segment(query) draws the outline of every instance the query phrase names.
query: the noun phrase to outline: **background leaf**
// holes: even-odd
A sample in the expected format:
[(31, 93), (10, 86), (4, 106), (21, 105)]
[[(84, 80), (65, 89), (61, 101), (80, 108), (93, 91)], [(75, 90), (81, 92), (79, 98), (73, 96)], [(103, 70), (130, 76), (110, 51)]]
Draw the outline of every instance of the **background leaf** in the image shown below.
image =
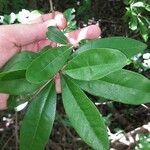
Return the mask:
[(91, 41), (81, 47), (77, 50), (75, 54), (78, 54), (82, 52), (90, 49), (99, 48), (106, 48), (117, 49), (121, 51), (123, 53), (129, 58), (133, 57), (135, 55), (140, 52), (142, 52), (146, 49), (147, 45), (141, 42), (130, 38), (122, 37), (113, 37), (109, 38), (104, 38)]
[(120, 70), (116, 72), (114, 72), (105, 77), (98, 80), (88, 82), (84, 81), (77, 81), (76, 79), (76, 83), (79, 84), (82, 89), (92, 94), (92, 95), (101, 96), (105, 98), (120, 102), (127, 104), (132, 104), (137, 105), (150, 102), (150, 80), (139, 74), (131, 71), (125, 70)]
[(90, 80), (94, 80), (99, 79), (105, 76), (114, 71), (119, 70), (124, 67), (127, 63), (127, 59), (125, 55), (119, 51), (117, 50), (105, 48), (101, 48), (97, 49), (91, 49), (87, 51), (80, 53), (69, 62), (65, 69), (64, 73), (75, 79), (81, 80), (85, 80), (89, 81)]
[(58, 29), (55, 27), (52, 26), (48, 27), (48, 32), (46, 34), (49, 40), (62, 44), (66, 45), (68, 42), (67, 37), (62, 33), (64, 32), (62, 32)]
[(42, 90), (31, 104), (29, 107), (22, 124), (20, 134), (20, 150), (43, 150), (45, 145), (47, 142), (49, 138), (50, 133), (52, 128), (55, 117), (56, 105), (56, 96), (54, 83), (52, 83), (46, 87)]
[(47, 81), (50, 79), (61, 69), (71, 53), (72, 49), (65, 46), (62, 47), (52, 48), (42, 54), (36, 59), (33, 61), (27, 70), (26, 75), (27, 80), (33, 83), (38, 83), (42, 82)]
[(93, 149), (98, 150), (108, 150), (109, 145), (107, 133), (107, 130), (102, 117), (101, 116), (99, 112), (95, 106), (79, 87), (75, 84), (68, 78), (65, 78), (65, 81), (63, 78), (62, 94), (64, 107), (67, 114), (72, 125), (83, 140), (93, 148)]

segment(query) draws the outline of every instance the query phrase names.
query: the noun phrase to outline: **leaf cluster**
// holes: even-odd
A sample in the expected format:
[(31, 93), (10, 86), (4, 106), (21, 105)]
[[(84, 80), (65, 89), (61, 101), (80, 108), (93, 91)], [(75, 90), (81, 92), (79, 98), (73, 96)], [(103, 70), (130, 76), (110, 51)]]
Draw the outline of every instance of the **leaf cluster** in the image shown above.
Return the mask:
[(94, 95), (102, 97), (123, 103), (136, 105), (149, 102), (150, 92), (150, 81), (143, 76), (134, 72), (123, 69), (123, 67), (131, 63), (130, 58), (136, 54), (143, 51), (147, 46), (143, 43), (129, 38), (121, 37), (115, 37), (99, 39), (91, 41), (80, 47), (74, 52), (73, 47), (69, 44), (65, 35), (55, 27), (48, 27), (47, 38), (62, 45), (56, 48), (46, 47), (38, 53), (26, 52), (19, 53), (15, 56), (1, 69), (0, 76), (0, 91), (11, 95), (9, 102), (9, 107), (11, 108), (27, 101), (31, 101), (30, 105), (23, 121), (20, 133), (20, 150), (42, 150), (47, 142), (55, 119), (57, 101), (56, 100), (56, 94), (54, 81), (55, 75), (59, 73), (61, 78), (62, 100), (66, 112), (72, 125), (83, 140), (94, 149), (109, 150), (109, 143), (106, 126), (102, 117), (98, 110), (92, 102), (86, 95), (84, 92), (85, 91)]
[(143, 41), (147, 41), (150, 35), (149, 29), (150, 23), (150, 19), (149, 15), (150, 11), (150, 5), (149, 1), (145, 0), (124, 0), (125, 4), (127, 5), (126, 10), (125, 16), (125, 20), (128, 21), (129, 27), (130, 29), (134, 31), (136, 30), (140, 31), (140, 33), (142, 37), (145, 40)]

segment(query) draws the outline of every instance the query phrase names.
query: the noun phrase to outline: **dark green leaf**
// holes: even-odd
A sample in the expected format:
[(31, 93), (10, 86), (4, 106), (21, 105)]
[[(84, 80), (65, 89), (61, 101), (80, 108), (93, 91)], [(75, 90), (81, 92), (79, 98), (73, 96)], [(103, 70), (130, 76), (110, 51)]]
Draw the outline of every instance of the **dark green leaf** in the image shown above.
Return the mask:
[(41, 86), (41, 84), (33, 84), (27, 81), (26, 79), (22, 78), (20, 79), (4, 80), (5, 81), (0, 80), (0, 92), (5, 93), (7, 93), (13, 95), (23, 95), (34, 92), (35, 90)]
[(31, 52), (21, 52), (23, 53), (19, 53), (16, 55), (5, 65), (0, 73), (0, 79), (15, 79), (24, 77), (25, 73), (25, 71), (28, 66), (32, 61), (33, 59), (37, 57), (37, 55), (35, 53)]
[(117, 49), (124, 53), (128, 58), (130, 58), (137, 54), (138, 53), (144, 51), (146, 49), (147, 45), (143, 43), (133, 39), (124, 37), (113, 37), (109, 38), (105, 38), (94, 40), (79, 48), (76, 52), (76, 54), (80, 53), (87, 50), (95, 48), (106, 48)]
[(51, 131), (55, 117), (56, 105), (56, 95), (55, 90), (54, 83), (51, 83), (51, 84), (44, 88), (37, 96), (33, 101), (29, 107), (22, 124), (20, 134), (20, 150), (43, 150), (45, 145), (48, 141)]
[(119, 70), (124, 67), (127, 63), (127, 59), (125, 55), (119, 51), (117, 50), (105, 48), (101, 48), (97, 49), (91, 49), (87, 51), (80, 53), (69, 62), (64, 71), (66, 74), (75, 79), (81, 80), (85, 80), (89, 81), (90, 80), (94, 80), (99, 79), (107, 75), (112, 72)]
[(83, 140), (93, 148), (93, 149), (98, 150), (107, 150), (109, 149), (109, 145), (107, 131), (104, 121), (102, 117), (99, 112), (95, 106), (90, 100), (78, 86), (74, 83), (73, 83), (71, 79), (67, 78), (65, 78), (64, 80), (63, 78), (62, 94), (64, 107), (67, 114), (72, 125)]
[(67, 37), (62, 33), (64, 32), (62, 32), (58, 29), (55, 27), (52, 26), (48, 27), (48, 32), (46, 34), (49, 40), (62, 44), (66, 45), (68, 42)]
[(46, 81), (50, 79), (61, 69), (71, 53), (72, 49), (64, 46), (65, 47), (52, 48), (39, 56), (38, 58), (33, 61), (27, 70), (26, 75), (27, 80), (31, 82), (32, 83), (38, 83)]
[(108, 99), (112, 99), (112, 100), (128, 104), (132, 104), (136, 105), (150, 102), (150, 80), (149, 80), (143, 76), (137, 73), (126, 70), (122, 70), (115, 72), (99, 80), (92, 81), (88, 82), (82, 81), (77, 81), (76, 79), (76, 83), (80, 85), (84, 90), (92, 94), (92, 95), (101, 96)]

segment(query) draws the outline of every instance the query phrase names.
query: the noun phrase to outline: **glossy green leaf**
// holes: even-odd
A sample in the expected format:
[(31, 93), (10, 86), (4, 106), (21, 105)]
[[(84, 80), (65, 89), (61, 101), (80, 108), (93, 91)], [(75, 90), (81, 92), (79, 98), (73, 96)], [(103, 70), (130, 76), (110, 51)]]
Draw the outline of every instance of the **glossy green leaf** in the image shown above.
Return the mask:
[(99, 80), (91, 81), (87, 82), (83, 81), (77, 81), (76, 79), (76, 83), (80, 85), (81, 88), (86, 91), (92, 94), (93, 95), (100, 96), (109, 99), (127, 104), (132, 104), (136, 105), (150, 102), (150, 80), (139, 74), (131, 71), (125, 70), (119, 70), (119, 71), (112, 73), (105, 77)]
[(141, 42), (130, 38), (122, 37), (112, 37), (110, 38), (104, 38), (91, 41), (81, 47), (77, 50), (75, 54), (77, 54), (90, 49), (99, 48), (106, 48), (117, 49), (121, 51), (123, 53), (129, 58), (133, 57), (135, 55), (140, 52), (142, 52), (146, 49), (147, 45)]
[(28, 68), (26, 74), (26, 79), (32, 83), (38, 83), (46, 81), (50, 79), (61, 69), (71, 53), (72, 49), (64, 46), (64, 47), (51, 48), (51, 49), (42, 54), (36, 59), (34, 60)]
[(86, 80), (86, 81), (99, 79), (107, 75), (112, 72), (119, 70), (124, 67), (127, 63), (127, 59), (125, 55), (119, 51), (117, 50), (105, 48), (100, 48), (98, 49), (91, 49), (87, 51), (85, 51), (79, 54), (70, 61), (66, 67), (64, 73), (75, 79), (82, 80)]
[(38, 94), (29, 107), (22, 124), (20, 134), (20, 150), (43, 150), (44, 148), (44, 147), (48, 141), (52, 128), (55, 117), (56, 107), (56, 96), (54, 83), (51, 83), (51, 84), (47, 86)]
[(109, 149), (109, 145), (107, 131), (104, 121), (102, 117), (99, 112), (95, 106), (90, 100), (84, 93), (71, 79), (67, 78), (65, 78), (64, 80), (63, 78), (62, 94), (64, 107), (67, 114), (72, 125), (83, 140), (93, 148), (93, 149), (98, 150), (107, 150)]
[(4, 80), (0, 80), (0, 92), (5, 93), (11, 94), (14, 95), (23, 95), (34, 92), (37, 89), (42, 85), (40, 84), (33, 84), (29, 82), (25, 79), (23, 78), (19, 78), (21, 79)]
[(19, 53), (16, 55), (5, 65), (0, 73), (0, 79), (7, 78), (7, 79), (10, 78), (8, 79), (13, 78), (20, 78), (24, 76), (25, 75), (25, 71), (28, 66), (37, 55), (35, 53), (31, 52), (22, 52), (20, 53)]
[(66, 45), (68, 42), (67, 37), (63, 34), (64, 33), (60, 31), (60, 30), (53, 26), (49, 26), (51, 27), (48, 27), (48, 32), (46, 34), (49, 40), (62, 44)]

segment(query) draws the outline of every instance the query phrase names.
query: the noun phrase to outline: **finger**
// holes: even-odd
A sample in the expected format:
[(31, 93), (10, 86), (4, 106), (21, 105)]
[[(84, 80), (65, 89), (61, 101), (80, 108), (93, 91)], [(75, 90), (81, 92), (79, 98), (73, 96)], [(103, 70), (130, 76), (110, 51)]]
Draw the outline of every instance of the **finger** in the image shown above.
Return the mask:
[(6, 94), (0, 93), (0, 110), (4, 110), (7, 109), (7, 100), (9, 96), (10, 95)]
[(90, 25), (92, 26), (85, 27), (85, 28), (74, 31), (71, 32), (66, 34), (67, 37), (70, 43), (74, 45), (78, 44), (81, 40), (88, 39), (94, 39), (98, 38), (101, 34), (101, 29), (96, 25)]
[(61, 74), (57, 73), (54, 79), (55, 79), (55, 85), (56, 93), (59, 94), (61, 93), (61, 82), (60, 75)]
[(37, 23), (42, 23), (47, 21), (51, 19), (52, 19), (56, 20), (57, 24), (57, 27), (60, 29), (64, 29), (66, 26), (66, 20), (63, 14), (59, 12), (55, 11), (54, 13), (45, 14), (34, 20), (30, 21), (30, 24)]
[(52, 42), (48, 40), (41, 40), (41, 41), (33, 43), (23, 46), (22, 45), (21, 51), (27, 51), (38, 52), (38, 51), (46, 46), (52, 46), (53, 42)]
[(0, 27), (1, 33), (1, 34), (14, 43), (18, 46), (22, 46), (38, 41), (42, 40), (46, 38), (47, 27), (50, 26), (56, 26), (61, 27), (59, 28), (65, 27), (66, 21), (63, 15), (61, 15), (59, 14), (55, 16), (55, 19), (51, 19), (42, 23), (32, 24), (25, 25), (21, 24), (13, 25), (8, 25), (2, 26)]

